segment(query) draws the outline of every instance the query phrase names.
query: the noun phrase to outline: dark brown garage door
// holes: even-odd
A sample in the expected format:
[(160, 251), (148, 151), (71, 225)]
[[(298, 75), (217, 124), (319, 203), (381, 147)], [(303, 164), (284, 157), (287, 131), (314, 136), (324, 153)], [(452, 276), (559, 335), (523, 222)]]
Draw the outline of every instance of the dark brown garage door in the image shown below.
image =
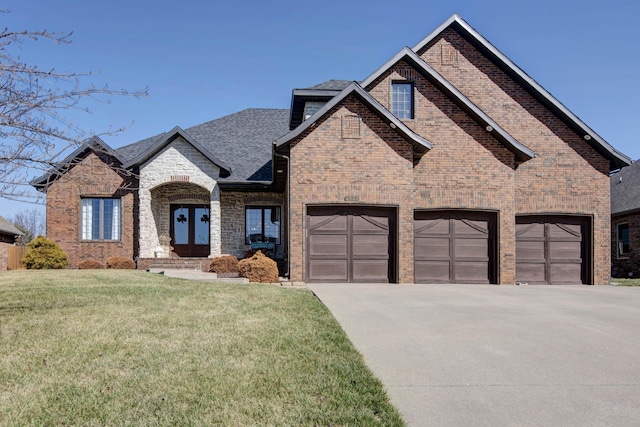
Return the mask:
[(422, 283), (496, 283), (496, 214), (483, 212), (451, 211), (428, 211), (414, 213), (414, 266), (415, 282)]
[(589, 238), (590, 234), (589, 219), (582, 217), (572, 217), (528, 216), (516, 218), (516, 281), (520, 283), (537, 284), (576, 284), (589, 283)]
[(309, 207), (307, 218), (307, 280), (313, 282), (395, 282), (394, 266), (395, 262), (395, 209), (354, 207), (345, 208), (331, 207)]

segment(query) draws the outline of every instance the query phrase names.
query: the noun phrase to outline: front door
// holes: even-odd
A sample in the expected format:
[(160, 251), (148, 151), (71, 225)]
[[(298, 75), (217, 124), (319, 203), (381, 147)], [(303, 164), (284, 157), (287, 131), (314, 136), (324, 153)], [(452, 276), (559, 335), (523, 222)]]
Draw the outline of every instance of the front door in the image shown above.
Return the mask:
[(210, 252), (209, 242), (210, 232), (210, 211), (208, 205), (170, 205), (171, 219), (171, 225), (170, 229), (171, 239), (171, 244), (175, 253), (182, 257), (207, 257)]

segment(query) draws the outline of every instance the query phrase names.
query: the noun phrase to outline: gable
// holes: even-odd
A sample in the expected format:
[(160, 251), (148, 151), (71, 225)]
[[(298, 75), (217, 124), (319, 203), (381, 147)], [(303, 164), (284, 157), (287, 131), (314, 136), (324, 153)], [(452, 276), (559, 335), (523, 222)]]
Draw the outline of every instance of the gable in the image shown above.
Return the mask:
[[(571, 144), (573, 149), (595, 168), (607, 172), (630, 164), (630, 159), (616, 150), (561, 103), (457, 15), (453, 15), (413, 48), (420, 57), (453, 84), (473, 102), (494, 118), (510, 133), (523, 142), (527, 136), (517, 130), (523, 119), (523, 115), (519, 110), (527, 110), (530, 116), (547, 126), (552, 133), (559, 133), (564, 140)], [(599, 155), (607, 164), (603, 169), (601, 161), (593, 159)], [(526, 144), (536, 152), (539, 148)]]
[(170, 182), (190, 182), (201, 186), (211, 191), (215, 185), (217, 178), (221, 172), (221, 168), (214, 163), (182, 137), (178, 136), (140, 165), (140, 178), (142, 187), (151, 189), (156, 186)]
[(142, 152), (136, 157), (126, 162), (123, 166), (126, 168), (143, 165), (159, 153), (169, 146), (177, 139), (182, 139), (187, 145), (181, 151), (186, 154), (197, 153), (218, 168), (219, 175), (223, 176), (227, 176), (231, 173), (231, 169), (206, 149), (199, 143), (179, 127), (176, 127), (168, 132), (151, 144)]
[(39, 191), (47, 192), (48, 187), (80, 165), (83, 172), (78, 176), (82, 177), (84, 174), (88, 176), (94, 175), (94, 166), (101, 176), (106, 173), (106, 168), (117, 174), (122, 173), (127, 176), (122, 165), (123, 161), (121, 157), (98, 137), (94, 136), (85, 142), (72, 153), (53, 167), (43, 175), (31, 181), (31, 184)]
[(414, 153), (413, 145), (396, 132), (381, 118), (356, 96), (352, 95), (344, 99), (316, 121), (314, 126), (291, 141), (290, 150), (292, 173), (292, 183), (299, 185), (335, 181), (357, 183), (374, 183), (387, 181), (390, 173), (394, 175), (394, 184), (411, 184)]
[(348, 97), (355, 96), (370, 111), (391, 128), (394, 132), (413, 145), (414, 157), (419, 157), (432, 148), (431, 142), (414, 132), (373, 97), (367, 92), (356, 82), (352, 82), (348, 87), (343, 90), (298, 127), (275, 141), (275, 147), (278, 152), (285, 152), (289, 149), (289, 145), (296, 140), (302, 135), (307, 134), (316, 126), (318, 120), (322, 120), (338, 105), (344, 101)]
[(404, 49), (362, 82), (368, 91), (386, 107), (391, 108), (391, 87), (393, 83), (404, 81), (411, 82), (414, 87), (414, 118), (405, 122), (416, 132), (438, 145), (439, 138), (451, 136), (457, 130), (449, 127), (461, 128), (491, 150), (505, 164), (514, 165), (514, 158), (521, 163), (535, 157), (535, 153), (508, 133), (488, 115), (480, 109), (410, 50)]

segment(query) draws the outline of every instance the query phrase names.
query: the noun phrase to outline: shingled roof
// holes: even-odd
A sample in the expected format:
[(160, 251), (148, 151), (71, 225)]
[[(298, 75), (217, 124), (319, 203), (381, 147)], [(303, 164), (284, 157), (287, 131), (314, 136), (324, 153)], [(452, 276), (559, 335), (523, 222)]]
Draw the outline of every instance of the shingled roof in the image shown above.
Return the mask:
[(0, 216), (0, 233), (5, 234), (17, 236), (25, 234), (21, 231), (10, 222), (4, 218), (5, 217)]
[[(185, 132), (209, 152), (213, 154), (231, 170), (230, 176), (218, 179), (220, 183), (229, 182), (245, 183), (271, 181), (272, 177), (272, 142), (289, 131), (289, 109), (247, 109), (236, 113), (185, 129)], [(161, 134), (115, 150), (121, 157), (129, 161), (139, 157), (154, 145), (161, 142), (166, 134)]]
[(632, 165), (622, 169), (610, 177), (611, 211), (612, 215), (625, 213), (640, 210), (640, 161), (636, 161)]

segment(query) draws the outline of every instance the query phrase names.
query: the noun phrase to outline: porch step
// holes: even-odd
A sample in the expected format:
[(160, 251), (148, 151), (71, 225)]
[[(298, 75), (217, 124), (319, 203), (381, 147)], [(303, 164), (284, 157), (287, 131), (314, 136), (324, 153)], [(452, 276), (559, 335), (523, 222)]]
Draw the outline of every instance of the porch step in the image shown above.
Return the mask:
[(139, 258), (137, 262), (137, 268), (140, 270), (158, 269), (183, 270), (189, 270), (203, 272), (207, 272), (211, 260), (208, 258)]

